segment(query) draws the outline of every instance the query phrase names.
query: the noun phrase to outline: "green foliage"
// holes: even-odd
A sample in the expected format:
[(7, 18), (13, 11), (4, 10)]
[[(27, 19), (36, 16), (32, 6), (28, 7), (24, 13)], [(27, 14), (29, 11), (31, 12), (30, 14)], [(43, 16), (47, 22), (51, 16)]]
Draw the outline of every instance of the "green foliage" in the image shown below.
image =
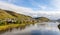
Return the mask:
[(50, 20), (48, 18), (44, 17), (40, 17), (36, 19), (38, 20), (36, 21), (47, 22)]
[[(33, 18), (29, 16), (26, 16), (27, 15), (19, 14), (19, 13), (16, 13), (12, 11), (8, 11), (8, 10), (2, 10), (0, 9), (0, 19), (2, 20), (0, 21), (0, 25), (9, 25), (9, 24), (26, 24), (27, 26), (28, 24), (34, 24), (35, 23), (35, 21), (45, 21), (45, 22), (49, 21), (49, 19), (44, 17), (40, 17), (40, 18), (38, 18), (38, 20), (33, 20)], [(12, 22), (12, 21), (11, 22), (8, 22), (8, 20), (7, 19), (10, 19), (14, 21), (16, 20), (16, 22)], [(4, 20), (6, 20), (5, 22)], [(26, 21), (26, 20), (28, 20)], [(2, 22), (1, 22), (2, 21)]]
[(5, 25), (5, 23), (0, 21), (0, 26), (3, 25)]
[[(24, 14), (19, 14), (12, 11), (4, 10), (0, 9), (0, 19), (4, 22), (0, 22), (0, 25), (4, 25), (15, 24), (22, 24), (31, 23), (29, 22), (24, 20), (32, 19), (31, 18), (33, 17), (22, 15)], [(14, 22), (8, 23), (8, 21), (4, 21), (2, 20), (7, 20), (9, 18), (10, 19), (15, 19), (13, 18), (17, 19), (16, 22), (12, 23)], [(15, 21), (16, 20), (14, 20), (14, 21)]]

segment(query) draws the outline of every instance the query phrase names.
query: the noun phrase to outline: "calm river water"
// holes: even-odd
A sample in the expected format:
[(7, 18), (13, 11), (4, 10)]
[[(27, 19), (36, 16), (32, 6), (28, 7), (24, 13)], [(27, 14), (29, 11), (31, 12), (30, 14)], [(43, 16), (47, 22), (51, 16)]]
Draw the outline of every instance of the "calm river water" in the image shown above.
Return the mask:
[(59, 23), (57, 22), (44, 22), (42, 23), (37, 23), (33, 25), (28, 26), (24, 27), (26, 28), (21, 30), (19, 29), (13, 29), (11, 32), (9, 31), (6, 32), (1, 34), (0, 35), (60, 35), (60, 32), (57, 26)]

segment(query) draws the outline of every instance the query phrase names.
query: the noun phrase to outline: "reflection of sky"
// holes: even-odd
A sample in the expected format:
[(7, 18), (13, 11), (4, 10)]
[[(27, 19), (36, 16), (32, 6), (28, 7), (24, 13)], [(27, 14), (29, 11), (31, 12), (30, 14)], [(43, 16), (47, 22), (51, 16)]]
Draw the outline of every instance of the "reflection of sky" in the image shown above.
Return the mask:
[(47, 30), (42, 32), (42, 31), (37, 30), (35, 31), (30, 32), (33, 34), (31, 35), (60, 35), (60, 32), (56, 31), (52, 31), (52, 30), (47, 31)]
[(50, 22), (50, 23), (42, 27), (40, 25), (39, 27), (37, 26), (39, 30), (35, 30), (31, 31), (32, 34), (30, 35), (60, 35), (60, 32), (57, 26), (59, 23), (54, 23)]
[[(49, 22), (51, 23), (47, 22), (49, 23), (43, 23), (46, 25), (42, 25), (36, 24), (33, 26), (34, 25), (28, 26), (23, 30), (19, 30), (18, 28), (18, 30), (14, 30), (11, 32), (7, 32), (4, 34), (2, 35), (60, 35), (60, 32), (57, 26), (59, 23), (55, 22), (57, 23)], [(41, 22), (40, 24), (42, 24)]]

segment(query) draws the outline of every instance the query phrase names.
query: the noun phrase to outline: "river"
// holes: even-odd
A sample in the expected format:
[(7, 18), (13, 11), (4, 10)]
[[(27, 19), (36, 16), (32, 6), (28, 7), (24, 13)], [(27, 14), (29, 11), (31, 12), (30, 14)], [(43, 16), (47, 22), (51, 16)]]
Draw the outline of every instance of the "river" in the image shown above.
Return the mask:
[(0, 35), (60, 35), (60, 32), (57, 26), (59, 23), (57, 22), (45, 22), (41, 23), (37, 23), (33, 25), (26, 26), (25, 29), (19, 30), (21, 29), (13, 29), (11, 32), (9, 31), (6, 32), (1, 34)]

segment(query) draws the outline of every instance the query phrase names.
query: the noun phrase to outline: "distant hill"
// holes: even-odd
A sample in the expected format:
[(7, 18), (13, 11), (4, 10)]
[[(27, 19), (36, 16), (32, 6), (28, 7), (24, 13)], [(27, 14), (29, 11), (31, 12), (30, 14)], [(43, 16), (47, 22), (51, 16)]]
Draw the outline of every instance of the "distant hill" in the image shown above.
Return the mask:
[(51, 20), (45, 17), (38, 17), (34, 19), (44, 22), (50, 21), (48, 20)]
[(57, 19), (59, 20), (55, 20), (58, 22), (60, 22), (60, 19)]

